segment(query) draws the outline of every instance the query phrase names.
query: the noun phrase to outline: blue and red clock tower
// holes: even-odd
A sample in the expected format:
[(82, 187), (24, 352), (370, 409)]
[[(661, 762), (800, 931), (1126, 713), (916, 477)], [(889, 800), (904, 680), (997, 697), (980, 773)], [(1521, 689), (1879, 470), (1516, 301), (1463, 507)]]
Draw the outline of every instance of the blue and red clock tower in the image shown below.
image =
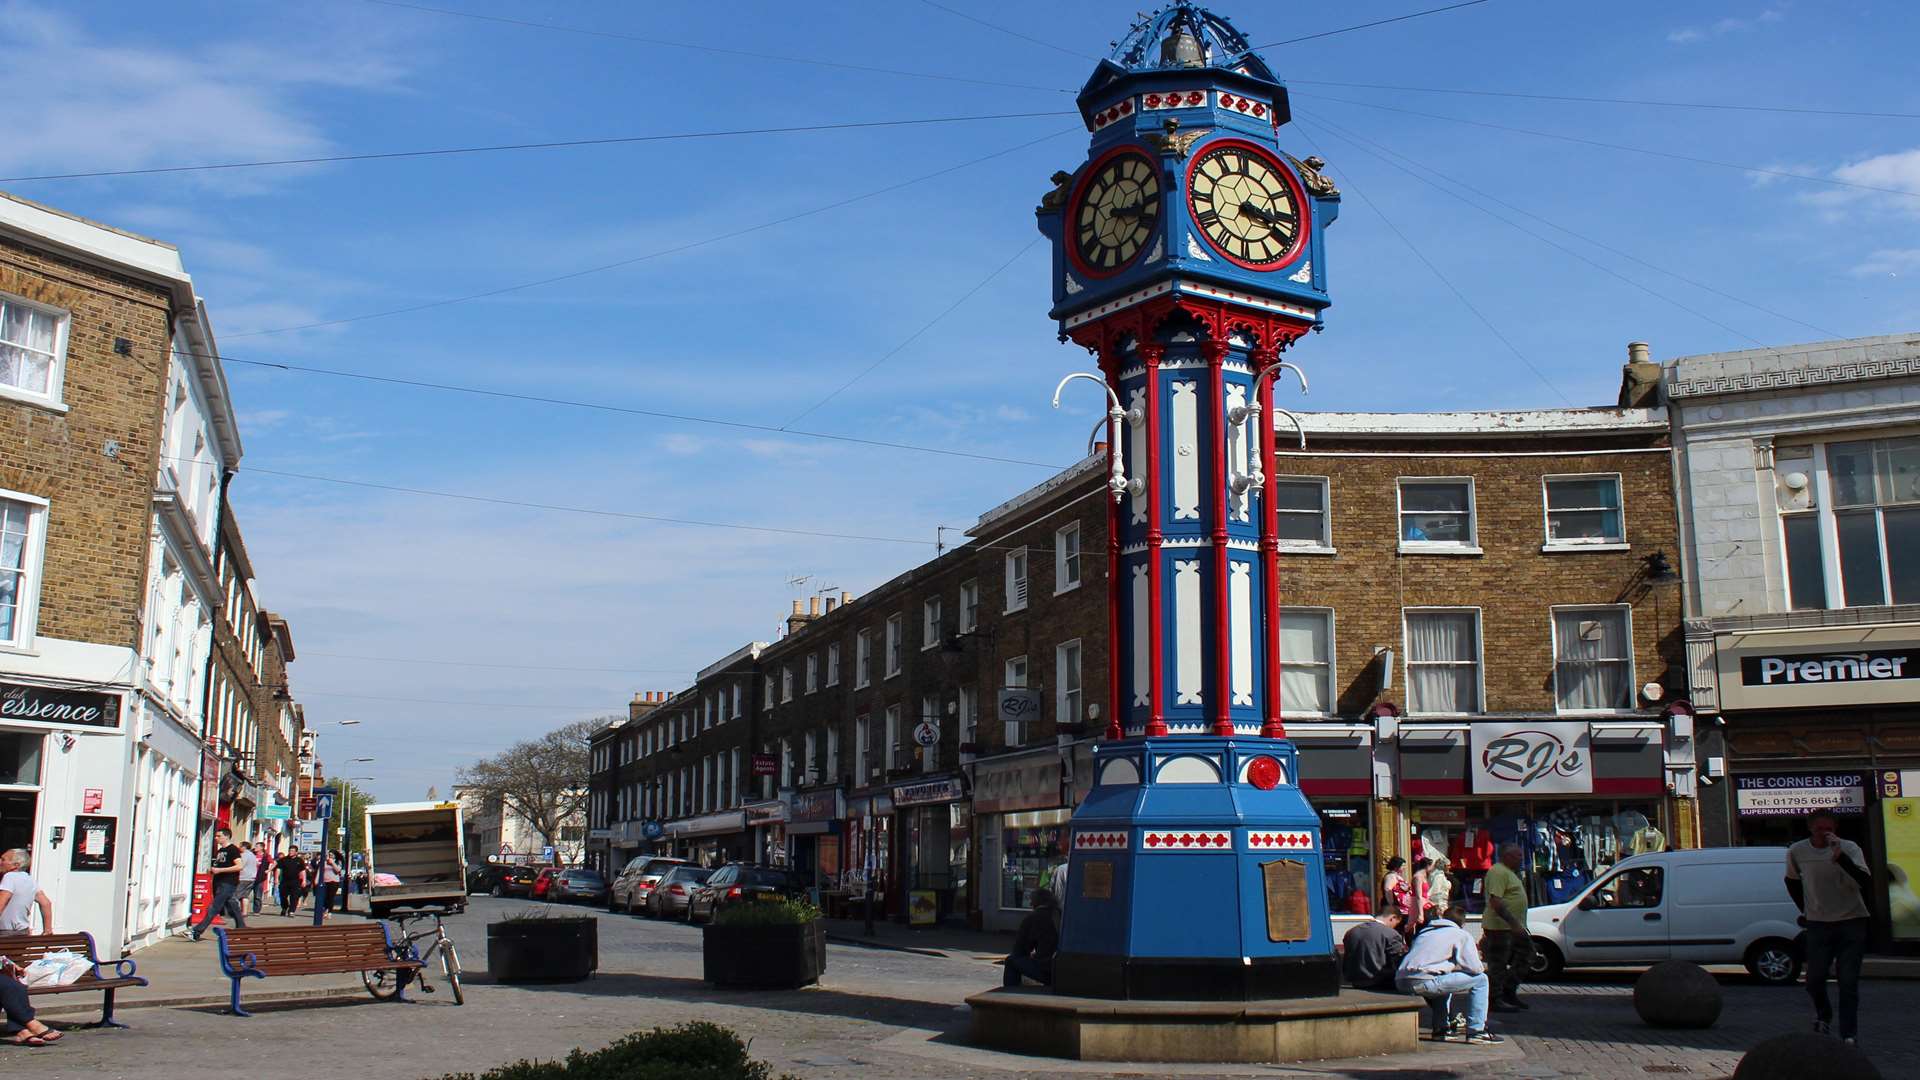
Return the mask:
[(1285, 350), (1320, 323), (1328, 305), (1323, 233), (1338, 211), (1338, 193), (1315, 158), (1297, 159), (1282, 151), (1277, 134), (1290, 117), (1286, 87), (1227, 20), (1182, 0), (1141, 19), (1077, 96), (1091, 139), (1086, 164), (1060, 175), (1037, 212), (1041, 230), (1053, 243), (1053, 309), (1063, 336), (1093, 352), (1118, 405), (1110, 452), (1118, 456), (1110, 513), (1111, 707), (1106, 738), (1094, 751), (1094, 788), (1074, 816), (1055, 992), (1109, 998), (1224, 1000), (1325, 996), (1339, 993), (1315, 813), (1300, 790), (1297, 754), (1282, 725), (1273, 397)]

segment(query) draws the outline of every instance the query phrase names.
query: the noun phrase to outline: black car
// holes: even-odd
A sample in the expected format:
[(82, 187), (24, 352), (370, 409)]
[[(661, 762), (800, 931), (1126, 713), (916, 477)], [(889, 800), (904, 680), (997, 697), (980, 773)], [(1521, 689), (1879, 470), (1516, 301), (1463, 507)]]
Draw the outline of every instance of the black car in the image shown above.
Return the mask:
[(608, 895), (608, 883), (602, 874), (595, 870), (587, 869), (568, 869), (557, 874), (550, 884), (545, 898), (550, 902), (577, 901), (597, 904), (604, 903)]
[(694, 891), (688, 902), (686, 917), (689, 922), (709, 921), (724, 908), (743, 903), (772, 902), (805, 896), (805, 886), (798, 875), (787, 868), (745, 863), (731, 863), (718, 869)]
[(499, 863), (474, 864), (468, 868), (466, 889), (469, 894), (486, 893), (495, 897), (518, 896), (530, 896), (533, 882), (536, 874), (533, 868), (522, 865)]

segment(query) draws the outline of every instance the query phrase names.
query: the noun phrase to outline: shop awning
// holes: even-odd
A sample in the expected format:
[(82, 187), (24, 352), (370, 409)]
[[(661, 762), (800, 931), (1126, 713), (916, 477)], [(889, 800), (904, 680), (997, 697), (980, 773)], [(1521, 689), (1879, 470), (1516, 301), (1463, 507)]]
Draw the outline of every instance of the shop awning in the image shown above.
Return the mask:
[(1469, 723), (1403, 723), (1398, 726), (1397, 737), (1402, 743), (1413, 742), (1442, 743), (1464, 738), (1473, 729)]
[(1621, 720), (1617, 721), (1595, 721), (1590, 724), (1590, 737), (1595, 740), (1622, 741), (1637, 741), (1645, 739), (1659, 739), (1664, 733), (1665, 727), (1662, 722), (1655, 720)]
[(666, 823), (665, 834), (670, 837), (680, 838), (737, 833), (745, 829), (745, 814), (740, 811), (730, 811), (684, 819)]
[(1374, 733), (1374, 725), (1324, 722), (1303, 722), (1286, 725), (1287, 738), (1292, 741), (1308, 743), (1370, 741)]

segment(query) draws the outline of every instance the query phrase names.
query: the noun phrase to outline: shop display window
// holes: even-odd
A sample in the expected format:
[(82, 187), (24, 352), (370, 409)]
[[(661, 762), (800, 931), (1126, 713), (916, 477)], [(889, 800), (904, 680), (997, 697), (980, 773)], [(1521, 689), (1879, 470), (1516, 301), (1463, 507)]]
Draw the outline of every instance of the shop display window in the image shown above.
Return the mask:
[(1045, 811), (1007, 814), (1003, 816), (1002, 839), (1001, 908), (1006, 909), (1031, 909), (1033, 891), (1049, 885), (1056, 869), (1067, 862), (1070, 810)]
[(41, 757), (44, 735), (0, 731), (0, 785), (21, 786), (37, 786), (40, 782)]
[[(1634, 855), (1668, 849), (1668, 841), (1660, 823), (1660, 805), (1653, 802), (1594, 800), (1414, 804), (1410, 860), (1448, 858), (1453, 900), (1464, 903), (1470, 915), (1484, 911), (1483, 878), (1508, 843), (1520, 844), (1524, 853), (1522, 871), (1532, 905), (1568, 902), (1618, 862)], [(1616, 906), (1625, 905), (1627, 897), (1643, 895), (1645, 886), (1658, 892), (1659, 881), (1633, 883), (1641, 892), (1618, 891)]]
[(1371, 914), (1374, 878), (1368, 808), (1364, 803), (1348, 806), (1316, 806), (1321, 825), (1322, 854), (1330, 912), (1336, 914)]

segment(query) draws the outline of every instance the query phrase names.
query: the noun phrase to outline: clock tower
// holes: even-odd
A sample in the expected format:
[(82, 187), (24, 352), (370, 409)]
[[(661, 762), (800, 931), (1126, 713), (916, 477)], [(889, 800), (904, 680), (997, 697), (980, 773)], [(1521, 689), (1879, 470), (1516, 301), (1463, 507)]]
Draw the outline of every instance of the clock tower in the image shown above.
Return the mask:
[(1290, 114), (1286, 87), (1225, 18), (1182, 0), (1143, 17), (1092, 74), (1076, 99), (1091, 137), (1085, 164), (1057, 174), (1036, 215), (1053, 248), (1053, 310), (1063, 337), (1090, 350), (1111, 393), (1110, 624), (1112, 686), (1106, 740), (1095, 748), (1093, 789), (1074, 816), (1055, 992), (1080, 996), (1196, 1000), (1330, 996), (1338, 992), (1316, 815), (1299, 789), (1298, 756), (1281, 723), (1278, 542), (1274, 475), (1274, 385), (1297, 368), (1280, 356), (1307, 331), (1319, 329), (1327, 305), (1324, 234), (1340, 203), (1320, 160), (1286, 154), (1278, 137)]

